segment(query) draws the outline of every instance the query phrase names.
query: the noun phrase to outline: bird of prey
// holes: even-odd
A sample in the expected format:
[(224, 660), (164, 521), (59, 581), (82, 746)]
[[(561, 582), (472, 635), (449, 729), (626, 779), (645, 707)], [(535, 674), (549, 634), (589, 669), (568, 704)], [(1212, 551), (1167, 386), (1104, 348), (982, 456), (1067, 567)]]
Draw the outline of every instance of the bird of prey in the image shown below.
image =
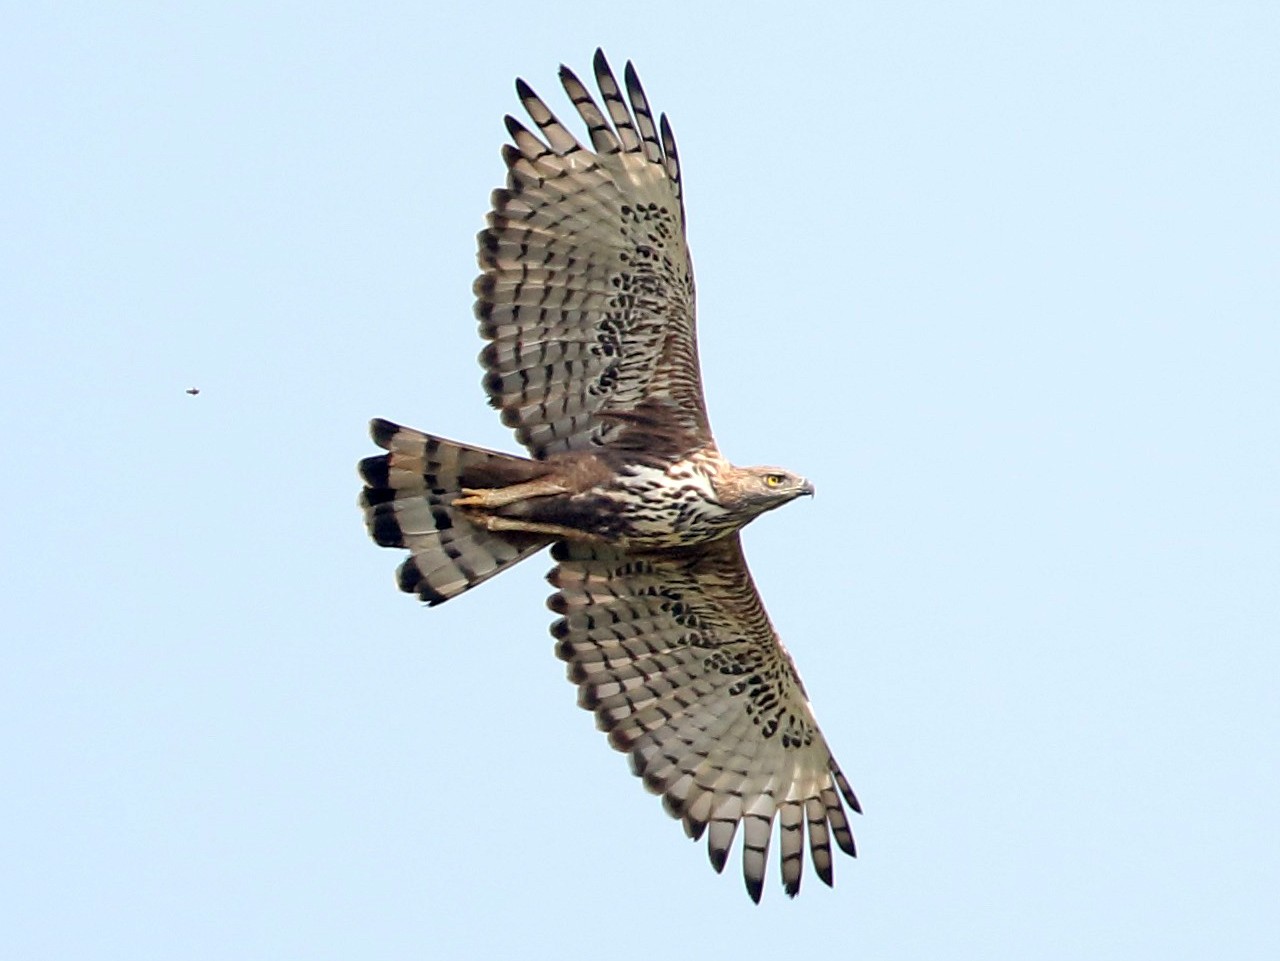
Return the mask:
[(377, 544), (410, 551), (398, 571), (398, 587), (433, 605), (445, 602), (549, 546), (556, 566), (549, 575), (557, 654), (613, 748), (628, 754), (632, 769), (695, 840), (706, 834), (711, 863), (721, 872), (740, 825), (747, 892), (759, 902), (775, 819), (784, 888), (793, 897), (799, 890), (806, 843), (818, 877), (833, 884), (831, 839), (851, 856), (856, 850), (844, 806), (861, 809), (819, 730), (795, 666), (771, 624), (747, 567), (738, 531), (764, 512), (814, 492), (808, 480), (780, 467), (735, 467), (718, 450), (709, 425), (696, 352), (694, 294), (677, 147), (665, 115), (657, 121), (630, 62), (620, 85), (600, 50), (593, 58), (599, 101), (569, 68), (561, 67), (560, 82), (587, 129), (590, 147), (579, 142), (522, 79), (515, 89), (535, 128), (507, 116), (506, 187), (493, 191), (486, 227), (479, 235), (475, 310), (486, 346), (480, 356), (488, 398), (531, 456), (508, 455), (374, 419), (371, 438), (386, 453), (361, 460), (362, 505), (369, 532)]

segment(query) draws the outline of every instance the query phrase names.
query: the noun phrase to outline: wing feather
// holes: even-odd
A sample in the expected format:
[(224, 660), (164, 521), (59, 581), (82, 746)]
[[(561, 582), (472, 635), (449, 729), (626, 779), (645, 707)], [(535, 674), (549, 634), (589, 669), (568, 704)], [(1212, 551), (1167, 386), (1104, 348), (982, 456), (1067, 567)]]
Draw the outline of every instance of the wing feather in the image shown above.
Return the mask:
[[(621, 87), (602, 52), (596, 51), (594, 70), (604, 108), (570, 69), (561, 68), (561, 84), (587, 129), (590, 149), (581, 143), (525, 81), (517, 81), (517, 92), (534, 129), (509, 116), (505, 122), (512, 142), (503, 148), (508, 184), (493, 193), (487, 228), (479, 236), (476, 314), (489, 347), (481, 354), (485, 390), (505, 422), (537, 459), (559, 452), (615, 446), (674, 457), (713, 444), (703, 398), (696, 347), (693, 271), (686, 243), (680, 167), (674, 138), (664, 116), (657, 121), (633, 67), (628, 63)], [(562, 348), (566, 342), (578, 347), (571, 357)]]
[(720, 872), (741, 824), (744, 878), (751, 897), (759, 901), (775, 819), (779, 826), (780, 863), (784, 888), (790, 896), (799, 892), (805, 839), (818, 878), (832, 884), (831, 837), (849, 854), (855, 854), (845, 806), (861, 810), (819, 730), (794, 665), (771, 626), (749, 573), (737, 536), (668, 554), (634, 555), (576, 544), (558, 543), (552, 551), (559, 564), (549, 577), (557, 590), (548, 605), (562, 616), (551, 629), (571, 680), (579, 686), (579, 704), (592, 711), (614, 747), (629, 754), (632, 769), (694, 839), (706, 835), (711, 864)]

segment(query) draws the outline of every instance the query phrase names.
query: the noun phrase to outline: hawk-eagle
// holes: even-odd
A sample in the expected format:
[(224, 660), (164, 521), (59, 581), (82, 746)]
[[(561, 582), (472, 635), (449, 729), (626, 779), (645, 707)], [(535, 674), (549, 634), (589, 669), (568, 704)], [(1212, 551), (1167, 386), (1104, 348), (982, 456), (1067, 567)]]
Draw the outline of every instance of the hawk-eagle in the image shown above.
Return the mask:
[(757, 516), (814, 490), (807, 480), (779, 467), (734, 467), (715, 445), (705, 407), (695, 340), (694, 289), (676, 144), (665, 116), (656, 121), (631, 63), (620, 86), (601, 50), (593, 60), (600, 101), (564, 66), (559, 80), (589, 132), (590, 149), (577, 140), (524, 81), (516, 90), (537, 131), (508, 115), (507, 186), (494, 191), (486, 228), (479, 235), (476, 316), (487, 345), (480, 356), (489, 400), (530, 453), (528, 458), (483, 449), (375, 419), (372, 440), (387, 453), (361, 461), (363, 511), (375, 542), (411, 552), (398, 571), (398, 586), (433, 605), (442, 603), (548, 546), (557, 565), (549, 575), (557, 654), (613, 747), (628, 754), (634, 771), (695, 840), (706, 833), (712, 865), (720, 872), (740, 824), (743, 832), (743, 871), (749, 895), (759, 901), (774, 820), (778, 821), (783, 887), (793, 897), (800, 887), (805, 836), (817, 876), (832, 884), (831, 839), (850, 856), (856, 851), (842, 800), (857, 812), (859, 805), (819, 730), (794, 664), (771, 625), (748, 570), (738, 531)]

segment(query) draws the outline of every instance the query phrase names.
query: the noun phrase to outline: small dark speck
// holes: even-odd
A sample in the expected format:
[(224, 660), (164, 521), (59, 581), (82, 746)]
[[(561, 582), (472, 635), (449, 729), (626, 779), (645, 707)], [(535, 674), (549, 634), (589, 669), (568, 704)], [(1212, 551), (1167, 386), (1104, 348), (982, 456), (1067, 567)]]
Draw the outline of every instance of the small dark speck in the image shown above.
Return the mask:
[(200, 394), (200, 389), (195, 387), (191, 387), (184, 392), (193, 396)]

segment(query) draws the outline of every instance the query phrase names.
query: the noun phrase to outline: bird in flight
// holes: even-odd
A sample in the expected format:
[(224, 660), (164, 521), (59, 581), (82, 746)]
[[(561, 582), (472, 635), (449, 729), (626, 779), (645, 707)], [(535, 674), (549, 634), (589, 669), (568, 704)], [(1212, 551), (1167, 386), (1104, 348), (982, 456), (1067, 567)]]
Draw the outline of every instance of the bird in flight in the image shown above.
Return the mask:
[(780, 467), (737, 467), (720, 454), (709, 425), (696, 351), (694, 288), (676, 143), (664, 114), (657, 122), (630, 62), (620, 85), (601, 50), (593, 58), (599, 100), (566, 66), (559, 81), (587, 129), (589, 146), (579, 142), (523, 80), (515, 88), (533, 127), (507, 116), (506, 186), (493, 191), (486, 227), (478, 236), (480, 275), (474, 285), (486, 394), (530, 456), (495, 452), (377, 419), (370, 424), (373, 442), (386, 453), (361, 460), (362, 506), (369, 532), (378, 545), (409, 550), (397, 573), (399, 587), (434, 606), (446, 601), (550, 546), (554, 647), (597, 725), (691, 838), (707, 837), (711, 865), (722, 871), (737, 831), (743, 832), (742, 865), (748, 894), (759, 902), (775, 820), (783, 886), (791, 897), (799, 891), (806, 843), (816, 874), (832, 885), (832, 840), (851, 857), (856, 851), (845, 807), (861, 809), (818, 727), (793, 661), (772, 626), (747, 566), (738, 532), (755, 517), (814, 491), (808, 480)]

